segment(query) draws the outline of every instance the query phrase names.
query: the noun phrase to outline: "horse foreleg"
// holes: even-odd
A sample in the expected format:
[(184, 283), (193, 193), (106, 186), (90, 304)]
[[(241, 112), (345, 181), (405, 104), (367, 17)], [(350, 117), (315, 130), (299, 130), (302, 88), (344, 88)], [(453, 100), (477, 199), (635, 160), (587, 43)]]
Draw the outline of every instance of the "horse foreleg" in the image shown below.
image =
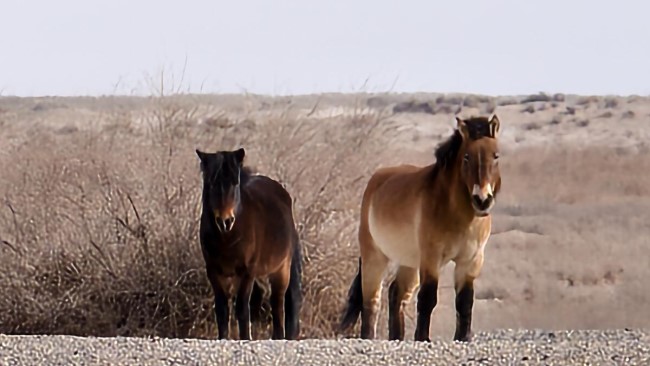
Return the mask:
[(431, 257), (425, 257), (420, 268), (420, 286), (417, 301), (417, 322), (414, 337), (414, 341), (425, 341), (430, 342), (429, 334), (431, 317), (433, 310), (437, 304), (437, 298), (439, 274), (439, 262), (435, 261), (431, 262)]
[(474, 293), (473, 282), (479, 275), (483, 262), (483, 255), (479, 254), (471, 263), (457, 263), (455, 269), (454, 278), (456, 294), (455, 304), (456, 308), (456, 329), (454, 337), (455, 341), (470, 342), (472, 335), (471, 328), (473, 304), (474, 300)]
[(230, 314), (229, 309), (229, 297), (226, 292), (225, 285), (225, 279), (221, 277), (213, 270), (208, 270), (208, 277), (213, 289), (214, 297), (214, 309), (218, 332), (218, 339), (227, 339), (229, 334), (229, 318)]
[(237, 295), (235, 310), (238, 322), (239, 332), (239, 340), (251, 340), (250, 307), (250, 299), (254, 282), (253, 278), (246, 276), (241, 279)]

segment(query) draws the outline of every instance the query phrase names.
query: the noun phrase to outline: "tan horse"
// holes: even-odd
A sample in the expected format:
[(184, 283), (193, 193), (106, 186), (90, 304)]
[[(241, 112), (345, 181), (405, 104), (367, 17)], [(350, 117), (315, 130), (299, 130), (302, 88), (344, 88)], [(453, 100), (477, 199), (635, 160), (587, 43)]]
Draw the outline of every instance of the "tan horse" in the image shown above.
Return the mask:
[(355, 324), (360, 313), (362, 319), (361, 338), (375, 339), (378, 313), (381, 306), (380, 296), (384, 274), (390, 261), (399, 265), (396, 277), (389, 287), (389, 340), (404, 340), (404, 306), (410, 299), (416, 287), (420, 284), (417, 302), (417, 323), (414, 337), (415, 341), (429, 341), (430, 316), (437, 303), (437, 290), (441, 268), (450, 261), (455, 261), (455, 280), (457, 321), (454, 340), (467, 341), (471, 340), (471, 320), (474, 295), (473, 282), (478, 277), (483, 264), (485, 246), (491, 231), (491, 212), (501, 185), (498, 161), (498, 135), (500, 123), (495, 114), (492, 118), (477, 117), (465, 120), (457, 118), (457, 128), (451, 137), (436, 149), (436, 163), (423, 167), (405, 165), (383, 168), (376, 171), (369, 181), (363, 195), (359, 233), (360, 252), (359, 269), (349, 291), (347, 305), (341, 324), (341, 332)]

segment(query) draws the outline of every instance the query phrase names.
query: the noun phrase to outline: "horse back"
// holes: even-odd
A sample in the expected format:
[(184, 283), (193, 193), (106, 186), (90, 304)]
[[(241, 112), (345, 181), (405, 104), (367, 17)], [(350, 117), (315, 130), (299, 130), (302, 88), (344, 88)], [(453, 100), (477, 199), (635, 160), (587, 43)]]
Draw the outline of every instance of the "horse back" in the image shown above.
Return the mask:
[[(285, 188), (277, 181), (263, 175), (257, 175), (249, 178), (249, 180), (243, 188), (250, 199), (257, 203), (257, 209), (281, 210), (282, 212), (287, 211), (292, 214), (292, 198)], [(287, 218), (283, 216), (283, 220), (287, 220)], [(291, 222), (293, 222), (293, 218), (291, 217)]]
[(421, 192), (423, 173), (428, 167), (423, 168), (411, 165), (399, 165), (401, 166), (388, 167), (379, 169), (373, 174), (368, 183), (365, 190), (362, 205), (362, 211), (368, 211), (372, 204), (373, 210), (379, 210), (383, 212), (395, 212), (415, 208), (419, 192)]

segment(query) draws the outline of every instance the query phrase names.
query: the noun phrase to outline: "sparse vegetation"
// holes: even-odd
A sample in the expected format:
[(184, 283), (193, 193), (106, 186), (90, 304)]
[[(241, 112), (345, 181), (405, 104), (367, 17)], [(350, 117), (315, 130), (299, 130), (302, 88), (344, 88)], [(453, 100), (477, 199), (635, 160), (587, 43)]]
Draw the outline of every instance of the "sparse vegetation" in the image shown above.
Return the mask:
[(525, 124), (524, 129), (529, 131), (534, 130), (542, 129), (540, 128), (542, 127), (539, 123), (535, 122), (532, 122)]
[[(197, 238), (200, 176), (194, 149), (228, 149), (240, 146), (247, 148), (247, 165), (282, 182), (294, 197), (296, 218), (304, 250), (304, 307), (301, 316), (304, 337), (332, 338), (357, 261), (356, 225), (362, 190), (373, 170), (380, 165), (432, 162), (430, 152), (448, 132), (441, 122), (454, 116), (385, 116), (377, 109), (368, 109), (367, 98), (319, 96), (319, 102), (301, 97), (258, 99), (241, 97), (235, 102), (198, 97), (141, 99), (98, 99), (81, 108), (70, 103), (60, 123), (51, 110), (33, 111), (31, 100), (0, 98), (1, 121), (0, 190), (0, 333), (33, 334), (117, 335), (213, 338), (215, 333), (211, 290), (206, 278)], [(560, 110), (538, 112), (532, 116), (519, 114), (520, 106), (500, 115), (506, 136), (502, 157), (504, 184), (494, 217), (494, 234), (489, 242), (484, 270), (477, 285), (476, 316), (477, 330), (498, 327), (617, 327), (630, 321), (625, 312), (643, 313), (649, 300), (642, 280), (648, 269), (638, 258), (643, 257), (650, 232), (648, 210), (650, 191), (643, 173), (650, 171), (650, 159), (637, 131), (624, 141), (630, 153), (616, 154), (616, 139), (598, 141), (597, 145), (583, 137), (594, 132), (609, 138), (609, 123), (594, 119), (603, 109), (579, 110), (576, 117), (565, 117)], [(453, 268), (444, 272), (433, 329), (453, 329)], [(433, 105), (437, 114), (460, 107), (446, 102)], [(268, 338), (268, 323), (255, 326), (255, 337)], [(595, 285), (567, 287), (567, 279), (584, 279)], [(417, 130), (426, 121), (422, 134), (399, 134), (396, 128)], [(414, 301), (407, 309), (407, 327), (413, 327)], [(575, 136), (558, 134), (583, 123)], [(384, 307), (379, 327), (384, 338), (386, 317)], [(647, 317), (636, 320), (638, 327), (649, 326)], [(617, 302), (611, 302), (612, 286), (616, 286)], [(548, 313), (549, 302), (561, 309)]]
[(393, 108), (393, 113), (397, 114), (398, 113), (417, 113), (436, 114), (429, 102), (420, 102), (412, 100), (413, 101), (401, 102), (396, 104)]
[(629, 119), (634, 118), (636, 114), (631, 110), (627, 110), (627, 111), (623, 113), (621, 117), (624, 119)]
[(535, 113), (536, 110), (534, 105), (530, 104), (524, 108), (523, 107), (522, 112), (527, 113)]
[(498, 106), (504, 106), (515, 105), (520, 104), (519, 100), (509, 97), (501, 97), (503, 98), (498, 98), (497, 103)]
[(612, 97), (608, 98), (605, 98), (604, 103), (604, 107), (607, 108), (614, 108), (618, 107), (619, 103), (617, 99)]
[(572, 107), (566, 106), (564, 114), (569, 115), (575, 115), (576, 111), (576, 108)]
[(583, 106), (587, 106), (599, 102), (599, 98), (596, 96), (585, 96), (587, 97), (583, 97), (579, 98), (576, 102), (576, 105)]
[(536, 94), (530, 95), (524, 98), (521, 102), (521, 103), (542, 102), (549, 102), (553, 100), (553, 97), (547, 94), (543, 93), (538, 93), (540, 94)]

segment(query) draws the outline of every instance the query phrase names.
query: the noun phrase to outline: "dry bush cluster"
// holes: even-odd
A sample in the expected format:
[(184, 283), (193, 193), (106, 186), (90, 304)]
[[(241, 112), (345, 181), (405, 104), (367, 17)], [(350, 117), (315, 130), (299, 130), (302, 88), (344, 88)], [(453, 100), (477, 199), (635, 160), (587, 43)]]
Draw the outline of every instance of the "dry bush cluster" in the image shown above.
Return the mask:
[[(1, 272), (0, 333), (27, 334), (121, 335), (211, 338), (215, 335), (212, 292), (208, 284), (197, 237), (200, 202), (200, 175), (194, 148), (210, 150), (247, 148), (247, 164), (283, 183), (294, 198), (296, 220), (303, 246), (305, 299), (301, 316), (303, 337), (332, 337), (347, 288), (356, 267), (356, 216), (364, 183), (380, 158), (385, 125), (380, 114), (366, 114), (317, 120), (288, 115), (271, 116), (201, 112), (196, 108), (175, 104), (173, 99), (153, 99), (150, 110), (139, 117), (125, 112), (110, 114), (107, 121), (89, 129), (72, 129), (57, 133), (43, 124), (0, 132), (5, 151), (0, 156), (0, 254)], [(267, 332), (264, 324), (256, 331)], [(26, 136), (17, 143), (16, 136)]]

